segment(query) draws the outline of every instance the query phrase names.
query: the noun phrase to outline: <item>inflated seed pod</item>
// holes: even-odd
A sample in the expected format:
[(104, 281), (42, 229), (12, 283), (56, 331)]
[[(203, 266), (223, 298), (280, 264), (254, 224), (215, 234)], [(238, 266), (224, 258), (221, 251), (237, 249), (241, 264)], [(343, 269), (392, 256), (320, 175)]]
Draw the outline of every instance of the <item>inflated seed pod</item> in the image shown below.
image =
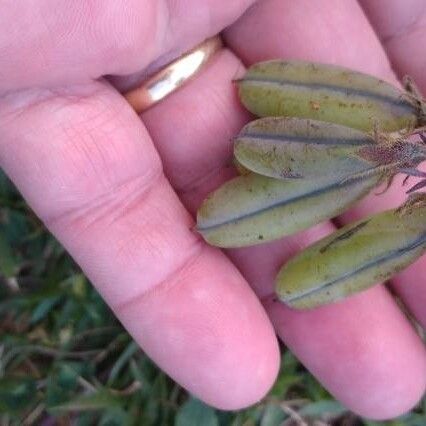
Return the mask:
[(311, 308), (336, 301), (363, 290), (377, 283), (385, 281), (420, 257), (426, 250), (426, 194), (412, 196), (402, 208), (386, 211), (348, 225), (304, 250), (285, 264), (279, 272), (276, 281), (276, 292), (280, 300), (293, 308)]
[(265, 177), (253, 173), (239, 176), (227, 182), (208, 196), (197, 212), (197, 229), (210, 244), (221, 247), (239, 247), (257, 244), (289, 235), (312, 226), (324, 220), (337, 216), (358, 200), (364, 196), (379, 183), (381, 177), (377, 175), (366, 176), (356, 180), (343, 182), (332, 179), (300, 180), (284, 181)]
[(421, 162), (426, 160), (426, 144), (409, 142), (398, 135), (373, 135), (345, 126), (311, 119), (280, 117), (267, 117), (253, 121), (245, 126), (235, 140), (234, 147), (234, 156), (239, 164), (256, 173), (281, 179), (331, 177), (348, 179), (363, 173), (369, 173), (378, 168), (392, 175), (402, 170), (409, 174)]
[(255, 64), (250, 67), (242, 79), (238, 81), (239, 97), (247, 109), (258, 116), (289, 116), (314, 119), (336, 123), (363, 130), (372, 130), (377, 123), (381, 131), (392, 131), (400, 129), (420, 127), (425, 124), (425, 107), (422, 101), (413, 94), (399, 89), (375, 77), (338, 66), (298, 61), (287, 61), (273, 60)]

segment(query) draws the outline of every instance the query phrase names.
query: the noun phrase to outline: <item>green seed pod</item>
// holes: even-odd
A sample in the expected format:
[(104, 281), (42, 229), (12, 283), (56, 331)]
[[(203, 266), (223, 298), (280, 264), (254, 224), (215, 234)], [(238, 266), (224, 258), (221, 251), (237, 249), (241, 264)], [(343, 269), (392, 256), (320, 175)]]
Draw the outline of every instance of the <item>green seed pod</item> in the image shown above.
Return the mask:
[(411, 129), (424, 125), (426, 114), (424, 103), (417, 96), (411, 83), (407, 84), (407, 91), (403, 91), (375, 77), (333, 65), (320, 64), (298, 61), (287, 61), (274, 60), (258, 63), (250, 67), (242, 79), (238, 80), (239, 96), (245, 107), (257, 116), (287, 116), (309, 118), (341, 124), (362, 130), (372, 130), (377, 123), (381, 131), (392, 131), (406, 128)]
[(289, 261), (279, 271), (276, 282), (276, 292), (280, 300), (294, 308), (311, 308), (336, 301), (363, 290), (377, 283), (385, 281), (420, 257), (426, 250), (426, 194), (417, 194), (410, 197), (409, 201), (401, 208), (380, 213), (346, 226), (304, 250)]
[(251, 171), (266, 176), (284, 179), (295, 178), (317, 179), (319, 177), (330, 177), (349, 179), (364, 173), (370, 173), (379, 169), (385, 174), (392, 176), (402, 170), (409, 174), (418, 164), (426, 159), (426, 146), (421, 143), (408, 142), (397, 135), (378, 135), (372, 136), (359, 130), (332, 123), (300, 118), (266, 117), (254, 121), (245, 126), (235, 140), (234, 153), (237, 162)]
[(257, 244), (289, 235), (312, 226), (324, 220), (337, 216), (358, 200), (364, 196), (379, 183), (380, 177), (376, 175), (368, 176), (355, 180), (342, 183), (332, 179), (302, 180), (283, 181), (258, 175), (254, 173), (237, 177), (227, 182), (211, 194), (203, 203), (197, 212), (197, 229), (210, 244), (221, 247), (240, 247)]

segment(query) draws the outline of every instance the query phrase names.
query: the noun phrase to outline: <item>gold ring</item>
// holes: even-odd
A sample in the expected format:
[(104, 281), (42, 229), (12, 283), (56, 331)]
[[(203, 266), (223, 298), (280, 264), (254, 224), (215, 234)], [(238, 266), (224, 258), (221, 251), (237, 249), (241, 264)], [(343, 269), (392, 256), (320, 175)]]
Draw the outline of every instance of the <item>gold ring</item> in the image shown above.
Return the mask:
[(216, 36), (206, 40), (190, 51), (184, 54), (166, 66), (149, 78), (136, 88), (131, 90), (124, 95), (126, 99), (137, 113), (141, 113), (151, 107), (183, 85), (191, 78), (199, 72), (208, 61), (223, 45), (220, 37)]

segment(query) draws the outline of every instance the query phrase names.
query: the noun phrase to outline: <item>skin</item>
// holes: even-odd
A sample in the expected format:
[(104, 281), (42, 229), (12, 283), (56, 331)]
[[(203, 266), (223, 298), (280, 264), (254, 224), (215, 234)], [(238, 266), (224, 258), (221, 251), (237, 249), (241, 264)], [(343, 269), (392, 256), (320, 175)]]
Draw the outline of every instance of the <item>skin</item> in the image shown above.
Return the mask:
[[(392, 48), (386, 51), (379, 42), (382, 29), (374, 30), (357, 1), (263, 0), (248, 10), (252, 0), (128, 1), (125, 8), (114, 0), (75, 1), (33, 0), (25, 8), (13, 0), (0, 3), (0, 164), (38, 215), (72, 255), (141, 347), (171, 376), (206, 402), (224, 409), (238, 409), (261, 399), (275, 380), (280, 356), (274, 330), (326, 387), (349, 408), (364, 416), (380, 419), (396, 416), (410, 409), (424, 393), (426, 377), (426, 352), (421, 342), (385, 287), (379, 285), (344, 302), (306, 312), (292, 311), (272, 298), (275, 273), (283, 262), (306, 245), (330, 233), (335, 225), (327, 222), (293, 237), (263, 246), (223, 252), (205, 245), (192, 230), (194, 213), (205, 195), (234, 174), (230, 168), (231, 139), (250, 118), (239, 104), (231, 80), (240, 77), (246, 64), (277, 57), (329, 62), (351, 67), (394, 82), (406, 72), (420, 76), (425, 65), (424, 55), (412, 55), (407, 47), (396, 48), (401, 26), (419, 49), (426, 34), (424, 28), (411, 32), (410, 22), (395, 6), (378, 8), (362, 2), (374, 22), (386, 21), (386, 37), (394, 35)], [(117, 91), (138, 82), (144, 74), (224, 28), (228, 48), (219, 53), (202, 73), (175, 94), (138, 117)], [(425, 257), (397, 277), (392, 285), (419, 322), (426, 326)], [(367, 198), (338, 220), (342, 223), (398, 205), (405, 197), (398, 178), (384, 196)], [(398, 77), (390, 71), (389, 59), (397, 65)], [(417, 8), (422, 0), (409, 2), (410, 7)], [(426, 90), (426, 81), (419, 79), (420, 89)]]

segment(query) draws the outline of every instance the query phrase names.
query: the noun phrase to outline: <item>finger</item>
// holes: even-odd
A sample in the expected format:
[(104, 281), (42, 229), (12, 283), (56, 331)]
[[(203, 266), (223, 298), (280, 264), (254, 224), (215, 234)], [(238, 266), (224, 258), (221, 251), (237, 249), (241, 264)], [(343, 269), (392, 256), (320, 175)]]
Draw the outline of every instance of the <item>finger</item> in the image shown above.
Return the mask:
[[(242, 109), (237, 99), (232, 81), (243, 71), (240, 63), (230, 52), (225, 50), (216, 56), (200, 74), (186, 85), (141, 115), (143, 121), (152, 136), (163, 161), (166, 174), (188, 208), (194, 212), (205, 196), (222, 182), (228, 179), (232, 173), (229, 169), (232, 146), (232, 138), (249, 118)], [(292, 255), (308, 244), (332, 231), (333, 227), (330, 223), (324, 223), (297, 235), (264, 245), (226, 251), (261, 298), (266, 299), (273, 293), (275, 276), (281, 264)], [(408, 338), (401, 326), (407, 326), (404, 322), (395, 321), (389, 307), (394, 309), (394, 305), (384, 303), (384, 318), (390, 320), (384, 330), (396, 329), (396, 334), (404, 337), (404, 342), (410, 345), (419, 343), (413, 336), (413, 332), (409, 329)], [(333, 338), (326, 340), (331, 346), (324, 345), (324, 351), (320, 356), (328, 355), (331, 364), (342, 361), (333, 346), (347, 336), (342, 326)], [(352, 306), (367, 321), (375, 319), (374, 312), (370, 312), (371, 308), (364, 303), (355, 301)], [(371, 340), (377, 344), (382, 337), (380, 327), (372, 333)], [(353, 336), (353, 342), (363, 339), (363, 332), (360, 328)], [(308, 337), (316, 344), (320, 343), (314, 333)], [(342, 362), (349, 367), (352, 356)], [(352, 365), (352, 372), (355, 376), (355, 370)], [(306, 338), (306, 329), (302, 334)], [(296, 325), (289, 325), (295, 330)], [(318, 334), (318, 339), (324, 338)]]
[[(424, 72), (426, 61), (424, 56), (423, 47), (426, 42), (426, 2), (419, 0), (412, 0), (408, 2), (388, 1), (369, 1), (365, 0), (361, 3), (381, 40), (384, 47), (394, 67), (400, 78), (406, 75), (412, 76), (419, 88), (426, 94), (426, 76)], [(426, 259), (420, 259), (407, 270), (405, 270), (393, 280), (394, 287), (403, 300), (409, 305), (411, 311), (421, 324), (426, 328), (426, 281), (423, 277), (426, 266)], [(425, 164), (422, 169), (425, 170)]]
[(153, 61), (163, 62), (200, 42), (205, 38), (216, 34), (236, 19), (254, 0), (239, 0), (231, 2), (220, 0), (162, 1), (134, 0), (124, 2), (112, 0), (73, 1), (59, 0), (35, 0), (24, 4), (10, 0), (0, 3), (0, 93), (7, 90), (38, 85), (66, 84), (94, 79), (106, 74), (126, 74), (141, 70)]
[(362, 6), (380, 39), (390, 59), (395, 70), (400, 77), (409, 74), (425, 92), (426, 86), (426, 76), (424, 72), (426, 61), (423, 48), (426, 41), (426, 3), (422, 0), (411, 0), (403, 2), (396, 0), (360, 0)]
[[(423, 384), (422, 378), (425, 368), (421, 344), (384, 289), (379, 287), (365, 299), (353, 299), (350, 310), (341, 308), (347, 321), (354, 323), (348, 335), (344, 327), (336, 326), (327, 332), (319, 333), (310, 333), (297, 327), (297, 321), (291, 319), (295, 312), (282, 308), (284, 313), (279, 324), (283, 324), (288, 317), (289, 324), (278, 329), (281, 334), (302, 332), (303, 340), (310, 339), (310, 344), (299, 341), (296, 345), (299, 354), (310, 353), (312, 345), (320, 347), (317, 354), (322, 360), (327, 359), (329, 364), (323, 363), (315, 372), (322, 371), (321, 380), (352, 408), (363, 414), (379, 417), (386, 417), (405, 409), (417, 400)], [(235, 97), (235, 92), (231, 82), (241, 71), (241, 65), (226, 51), (221, 54), (198, 76), (184, 87), (143, 114), (142, 118), (149, 130), (164, 161), (164, 165), (173, 185), (178, 189), (188, 207), (193, 211), (207, 193), (228, 177), (225, 166), (229, 163), (231, 138), (247, 119)], [(229, 251), (231, 257), (259, 295), (265, 298), (273, 292), (274, 277), (280, 265), (300, 248), (331, 231), (331, 227), (325, 223), (296, 236), (261, 246)], [(374, 395), (369, 390), (370, 382), (357, 381), (352, 388), (336, 387), (332, 383), (355, 377), (360, 372), (348, 347), (353, 348), (366, 339), (364, 326), (375, 321), (377, 316), (371, 294), (380, 300), (382, 320), (381, 326), (371, 330), (369, 351), (365, 351), (362, 366), (369, 366), (363, 377), (370, 375), (375, 378)], [(405, 390), (391, 406), (377, 406), (375, 412), (368, 404), (370, 399), (386, 401), (397, 390)], [(381, 342), (385, 337), (389, 345), (391, 362), (381, 365), (382, 351)], [(338, 363), (346, 367), (349, 371), (339, 370), (334, 377), (329, 367)], [(341, 311), (330, 307), (330, 316), (339, 324)], [(322, 316), (313, 314), (308, 320), (320, 327)], [(396, 378), (391, 387), (384, 378), (386, 374)], [(404, 362), (404, 353), (412, 361), (409, 367)], [(342, 351), (336, 350), (342, 343), (347, 342)], [(309, 357), (307, 363), (310, 368), (314, 358)], [(357, 328), (356, 323), (359, 317), (364, 318)], [(378, 367), (383, 374), (374, 374)]]
[(264, 395), (274, 379), (277, 371), (279, 356), (275, 334), (261, 305), (237, 270), (219, 251), (204, 245), (192, 230), (193, 221), (179, 201), (162, 172), (159, 158), (145, 129), (123, 98), (104, 83), (94, 83), (90, 85), (52, 91), (33, 90), (3, 98), (0, 102), (0, 165), (11, 177), (32, 207), (80, 265), (125, 326), (147, 353), (167, 372), (189, 390), (210, 404), (223, 408), (238, 408), (254, 402)]
[[(320, 335), (312, 333), (313, 342), (308, 344), (299, 339), (291, 346), (328, 388), (351, 408), (365, 416), (383, 418), (397, 415), (411, 407), (421, 395), (425, 387), (426, 355), (419, 339), (415, 337), (403, 315), (397, 311), (393, 302), (383, 290), (373, 290), (363, 295), (369, 303), (363, 304), (357, 299), (362, 307), (349, 310), (346, 314), (354, 323), (348, 338), (344, 327), (339, 326), (340, 318), (335, 307), (324, 308), (335, 321)], [(226, 32), (226, 40), (229, 46), (249, 64), (255, 61), (277, 58), (294, 58), (339, 64), (378, 75), (395, 82), (385, 55), (374, 33), (356, 2), (320, 1), (315, 3), (306, 1), (296, 2), (270, 0), (255, 5), (234, 25)], [(348, 348), (365, 338), (365, 327), (376, 320), (375, 305), (380, 305), (381, 325), (379, 329), (367, 330), (376, 336), (369, 342), (368, 351), (357, 352), (364, 356), (362, 366), (366, 371), (352, 387), (336, 386), (335, 382), (346, 383), (346, 377), (355, 378), (360, 371), (347, 350), (335, 351), (340, 342), (348, 340)], [(399, 188), (395, 187), (385, 197), (371, 197), (358, 204), (344, 219), (348, 220), (387, 208), (391, 204), (398, 204), (404, 196)], [(287, 324), (278, 330), (285, 342), (294, 334), (297, 321), (292, 319), (293, 312), (277, 307), (280, 319), (277, 324)], [(305, 325), (309, 324), (316, 330), (316, 324), (322, 324), (322, 316), (314, 311), (307, 315)], [(313, 344), (318, 348), (317, 356), (326, 361), (313, 367), (314, 358), (310, 355)], [(381, 342), (385, 339), (387, 343), (389, 362), (382, 364), (383, 352)], [(332, 371), (331, 366), (343, 364), (347, 369)], [(356, 325), (360, 315), (367, 320)], [(326, 343), (320, 345), (317, 340), (327, 338)], [(403, 359), (414, 360), (407, 365)], [(408, 283), (417, 277), (410, 276)], [(385, 370), (390, 380), (385, 380)], [(405, 343), (401, 348), (401, 338)]]

